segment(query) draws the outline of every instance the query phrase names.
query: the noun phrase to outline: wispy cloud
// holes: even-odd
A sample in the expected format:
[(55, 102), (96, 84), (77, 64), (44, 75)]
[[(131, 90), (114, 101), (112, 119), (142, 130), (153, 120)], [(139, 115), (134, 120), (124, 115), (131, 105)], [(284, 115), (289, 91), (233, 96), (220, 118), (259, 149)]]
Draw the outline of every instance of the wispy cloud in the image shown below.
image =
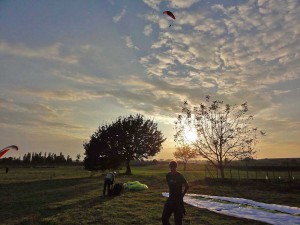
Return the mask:
[(185, 8), (189, 8), (196, 3), (200, 2), (198, 1), (200, 0), (169, 0), (169, 7), (174, 8), (179, 8), (183, 9)]
[(70, 120), (70, 115), (71, 111), (67, 108), (55, 108), (48, 105), (44, 103), (24, 103), (18, 102), (11, 100), (0, 99), (0, 121), (1, 127), (3, 126), (13, 128), (27, 129), (34, 130), (47, 129), (47, 132), (56, 132), (60, 129), (62, 131), (71, 130), (76, 131), (85, 130), (84, 126), (78, 125)]
[(112, 78), (106, 78), (102, 76), (93, 76), (76, 72), (67, 71), (61, 70), (53, 70), (52, 73), (54, 75), (61, 78), (72, 81), (77, 83), (84, 84), (95, 84), (93, 85), (106, 84), (112, 82)]
[(62, 55), (61, 50), (62, 44), (60, 43), (56, 43), (52, 45), (47, 47), (35, 48), (31, 48), (22, 43), (12, 44), (4, 41), (0, 41), (0, 53), (5, 54), (21, 57), (40, 59), (44, 59), (48, 60), (57, 61), (69, 64), (74, 64), (78, 63), (78, 59), (76, 55), (68, 54), (70, 55)]
[(138, 50), (140, 49), (136, 46), (134, 44), (131, 37), (129, 36), (127, 36), (125, 37), (126, 45), (129, 49), (130, 48)]
[(159, 6), (162, 0), (143, 0), (144, 3), (153, 9), (157, 10), (158, 12), (159, 10)]
[(150, 23), (148, 26), (147, 24), (144, 28), (144, 32), (143, 32), (146, 36), (150, 36), (152, 34), (153, 30), (152, 26)]
[(127, 11), (126, 9), (123, 9), (119, 14), (113, 17), (113, 21), (116, 23), (117, 23), (126, 15)]
[(103, 91), (91, 91), (89, 90), (77, 91), (69, 89), (63, 90), (53, 90), (35, 89), (31, 88), (33, 89), (20, 89), (16, 90), (16, 92), (24, 95), (37, 96), (44, 99), (48, 100), (65, 101), (78, 101), (82, 100), (100, 98), (106, 96), (107, 96), (107, 92)]

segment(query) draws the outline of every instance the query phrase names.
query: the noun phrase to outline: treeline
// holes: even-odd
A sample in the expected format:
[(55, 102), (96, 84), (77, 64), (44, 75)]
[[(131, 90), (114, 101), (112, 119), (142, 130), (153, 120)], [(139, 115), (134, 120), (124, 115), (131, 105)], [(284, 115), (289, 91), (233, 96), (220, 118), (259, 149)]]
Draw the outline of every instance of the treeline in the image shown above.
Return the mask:
[(272, 158), (270, 159), (247, 159), (239, 161), (233, 161), (229, 166), (229, 167), (234, 168), (241, 168), (253, 170), (274, 170), (279, 171), (283, 170), (284, 171), (289, 169), (294, 170), (300, 170), (300, 158)]
[(64, 165), (68, 165), (79, 164), (81, 156), (79, 154), (76, 156), (76, 160), (74, 160), (68, 155), (65, 157), (63, 153), (61, 151), (59, 154), (53, 153), (41, 153), (43, 152), (37, 153), (34, 152), (30, 153), (30, 152), (23, 155), (25, 156), (17, 158), (13, 157), (4, 158), (0, 159), (0, 166), (6, 165), (27, 166), (49, 166)]

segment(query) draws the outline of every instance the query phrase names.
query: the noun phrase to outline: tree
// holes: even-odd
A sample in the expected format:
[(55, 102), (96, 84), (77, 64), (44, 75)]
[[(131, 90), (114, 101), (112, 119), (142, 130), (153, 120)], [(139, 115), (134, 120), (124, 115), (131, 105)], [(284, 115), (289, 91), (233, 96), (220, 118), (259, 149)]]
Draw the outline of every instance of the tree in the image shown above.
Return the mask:
[(191, 144), (201, 157), (208, 160), (213, 165), (220, 170), (222, 179), (224, 179), (224, 169), (229, 163), (236, 159), (240, 160), (248, 157), (252, 157), (255, 153), (255, 148), (259, 138), (265, 135), (264, 131), (259, 131), (258, 128), (251, 126), (251, 121), (254, 119), (252, 115), (248, 116), (246, 115), (248, 111), (248, 104), (244, 103), (240, 105), (236, 105), (224, 104), (223, 101), (212, 101), (208, 95), (205, 102), (192, 109), (186, 101), (184, 103), (182, 109), (182, 114), (179, 115), (175, 124), (176, 131), (175, 140), (178, 143), (184, 143), (186, 129), (194, 129), (197, 134), (196, 140), (191, 142)]
[(98, 129), (91, 137), (89, 142), (84, 143), (85, 155), (84, 163), (86, 169), (99, 169), (103, 170), (108, 169), (114, 169), (120, 167), (123, 162), (126, 166), (126, 174), (131, 174), (130, 161), (146, 159), (158, 153), (162, 147), (162, 143), (166, 140), (157, 128), (157, 124), (148, 119), (144, 119), (144, 116), (138, 114), (135, 116), (123, 117), (119, 117), (115, 122), (101, 126)]
[(81, 156), (82, 155), (78, 154), (76, 156), (76, 162), (79, 163)]
[(185, 146), (177, 147), (176, 150), (173, 155), (177, 159), (183, 160), (182, 161), (184, 165), (184, 171), (186, 171), (186, 166), (189, 160), (197, 157), (197, 153), (196, 150), (192, 149), (191, 146), (187, 145), (183, 145)]
[(72, 164), (72, 162), (73, 162), (71, 157), (68, 155), (66, 161), (67, 164)]
[(31, 153), (28, 153), (24, 155), (23, 157), (23, 161), (26, 165), (26, 162), (28, 165), (31, 161)]

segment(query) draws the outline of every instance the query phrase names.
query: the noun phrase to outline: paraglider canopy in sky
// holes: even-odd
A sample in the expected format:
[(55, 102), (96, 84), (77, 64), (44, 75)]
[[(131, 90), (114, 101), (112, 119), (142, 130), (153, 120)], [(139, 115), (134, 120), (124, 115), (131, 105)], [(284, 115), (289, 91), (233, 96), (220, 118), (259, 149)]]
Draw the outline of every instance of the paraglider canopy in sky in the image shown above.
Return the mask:
[(174, 15), (171, 11), (164, 11), (163, 14), (165, 14), (174, 19), (175, 20), (176, 19)]
[(7, 152), (10, 150), (18, 150), (18, 147), (16, 145), (13, 145), (9, 146), (1, 150), (0, 151), (0, 158)]

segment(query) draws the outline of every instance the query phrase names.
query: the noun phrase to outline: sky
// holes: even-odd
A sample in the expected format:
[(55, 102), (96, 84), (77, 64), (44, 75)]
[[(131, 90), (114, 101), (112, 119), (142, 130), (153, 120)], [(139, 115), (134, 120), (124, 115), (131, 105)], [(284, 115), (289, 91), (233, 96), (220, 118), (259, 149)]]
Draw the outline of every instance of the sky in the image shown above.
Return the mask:
[[(232, 104), (241, 104), (248, 101), (250, 115), (254, 115), (254, 124), (268, 134), (258, 143), (255, 158), (277, 158), (300, 157), (300, 0), (294, 0), (141, 0), (65, 0), (61, 1), (45, 0), (0, 0), (0, 149), (13, 144), (19, 145), (19, 152), (8, 152), (5, 157), (17, 157), (29, 152), (63, 152), (65, 156), (70, 155), (74, 160), (77, 154), (84, 156), (83, 143), (87, 141), (100, 125), (113, 122), (120, 116), (127, 116), (139, 113), (155, 121), (167, 140), (163, 143), (163, 149), (154, 158), (161, 159), (172, 159), (175, 148), (173, 137), (175, 133), (174, 123), (184, 101), (197, 106), (204, 100), (206, 96)], [(175, 21), (162, 12), (166, 10), (172, 11), (176, 17)]]

